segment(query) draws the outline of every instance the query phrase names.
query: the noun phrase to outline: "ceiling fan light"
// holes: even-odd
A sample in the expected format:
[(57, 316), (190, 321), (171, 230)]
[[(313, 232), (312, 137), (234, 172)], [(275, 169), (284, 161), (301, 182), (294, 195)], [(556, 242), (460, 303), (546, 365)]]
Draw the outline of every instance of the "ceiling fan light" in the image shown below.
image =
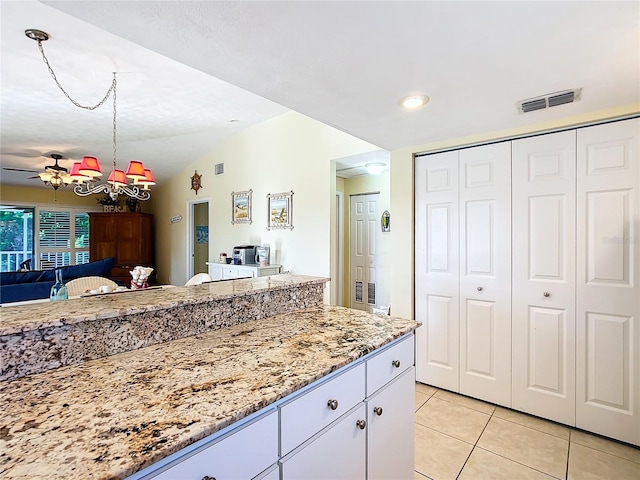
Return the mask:
[(143, 163), (139, 161), (133, 161), (132, 159), (129, 163), (126, 173), (126, 177), (134, 180), (139, 179), (145, 179), (145, 171)]
[(100, 166), (97, 158), (89, 156), (85, 156), (82, 161), (78, 170), (78, 173), (85, 176), (93, 178), (96, 177), (100, 177), (102, 174)]
[(43, 182), (48, 182), (53, 178), (53, 174), (47, 171), (43, 172), (38, 173), (38, 175)]
[(126, 186), (127, 180), (124, 171), (118, 169), (114, 169), (109, 176), (108, 181), (114, 188), (118, 188)]
[(372, 175), (376, 175), (381, 174), (384, 169), (386, 168), (386, 164), (381, 162), (375, 162), (371, 163), (365, 164), (365, 167), (368, 173)]

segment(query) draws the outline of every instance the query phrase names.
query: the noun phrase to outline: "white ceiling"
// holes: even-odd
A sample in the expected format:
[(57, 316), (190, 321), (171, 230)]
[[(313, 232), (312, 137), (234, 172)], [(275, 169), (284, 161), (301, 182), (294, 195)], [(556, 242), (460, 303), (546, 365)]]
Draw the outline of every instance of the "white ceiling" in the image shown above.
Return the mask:
[[(0, 1), (2, 21), (2, 150), (16, 151), (59, 149), (77, 151), (100, 146), (99, 158), (110, 159), (110, 112), (83, 112), (69, 104), (55, 88), (38, 56), (37, 45), (22, 34), (24, 28), (39, 28), (53, 35), (44, 47), (64, 86), (95, 99), (107, 88), (111, 70), (119, 71), (119, 159), (139, 158), (163, 176), (214, 149), (217, 144), (240, 129), (285, 111), (265, 98), (333, 126), (388, 150), (557, 119), (640, 101), (640, 2), (555, 2), (551, 1), (517, 2), (266, 2), (46, 1), (47, 5)], [(580, 102), (526, 114), (517, 113), (516, 101), (575, 87), (583, 88)], [(419, 111), (406, 112), (396, 103), (402, 96), (419, 91), (431, 96), (431, 102)], [(241, 93), (217, 78), (256, 94)], [(2, 156), (2, 166), (21, 158)], [(86, 92), (88, 86), (102, 85), (99, 92)], [(60, 12), (65, 12), (96, 26), (90, 26)]]

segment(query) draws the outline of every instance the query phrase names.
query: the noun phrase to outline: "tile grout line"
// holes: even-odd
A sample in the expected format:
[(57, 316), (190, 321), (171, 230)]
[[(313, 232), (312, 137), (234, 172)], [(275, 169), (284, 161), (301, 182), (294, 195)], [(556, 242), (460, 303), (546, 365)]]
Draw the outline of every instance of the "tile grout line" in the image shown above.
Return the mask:
[(494, 407), (494, 411), (490, 414), (488, 419), (481, 432), (472, 447), (471, 451), (470, 451), (468, 456), (461, 468), (456, 477), (456, 480), (459, 478), (467, 464), (471, 455), (472, 455), (477, 446), (477, 444), (482, 435), (486, 429), (489, 423), (493, 417), (493, 413), (495, 412), (495, 408)]

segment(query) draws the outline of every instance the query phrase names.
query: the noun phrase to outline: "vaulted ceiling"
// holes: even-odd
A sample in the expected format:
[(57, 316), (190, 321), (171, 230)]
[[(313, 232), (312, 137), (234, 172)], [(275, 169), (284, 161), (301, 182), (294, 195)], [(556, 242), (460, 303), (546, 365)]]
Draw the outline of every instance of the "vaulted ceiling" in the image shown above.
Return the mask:
[[(95, 102), (107, 89), (112, 71), (118, 71), (118, 158), (138, 158), (157, 172), (160, 181), (182, 167), (185, 160), (200, 158), (238, 130), (293, 109), (388, 150), (557, 119), (640, 102), (640, 2), (483, 2), (367, 2), (241, 2), (73, 1), (19, 2), (3, 1), (0, 5), (2, 20), (2, 165), (41, 165), (46, 159), (24, 157), (56, 150), (75, 156), (90, 152), (108, 161), (111, 157), (110, 110), (84, 112), (70, 104), (58, 91), (41, 60), (35, 42), (24, 37), (24, 28), (40, 28), (52, 36), (43, 46), (62, 84), (75, 95)], [(571, 88), (582, 88), (579, 102), (525, 114), (517, 112), (517, 101)], [(399, 98), (415, 92), (427, 94), (432, 100), (420, 110), (407, 111), (398, 105)]]

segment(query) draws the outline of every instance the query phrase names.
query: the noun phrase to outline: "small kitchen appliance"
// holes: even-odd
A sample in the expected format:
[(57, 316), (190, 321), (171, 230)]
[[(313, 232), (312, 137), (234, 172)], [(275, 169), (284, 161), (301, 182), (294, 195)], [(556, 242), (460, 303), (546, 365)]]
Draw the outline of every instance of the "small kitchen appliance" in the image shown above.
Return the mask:
[(240, 246), (235, 246), (233, 249), (233, 256), (234, 260), (238, 257), (240, 264), (255, 264), (256, 260), (256, 250), (257, 246), (251, 245), (242, 245)]

